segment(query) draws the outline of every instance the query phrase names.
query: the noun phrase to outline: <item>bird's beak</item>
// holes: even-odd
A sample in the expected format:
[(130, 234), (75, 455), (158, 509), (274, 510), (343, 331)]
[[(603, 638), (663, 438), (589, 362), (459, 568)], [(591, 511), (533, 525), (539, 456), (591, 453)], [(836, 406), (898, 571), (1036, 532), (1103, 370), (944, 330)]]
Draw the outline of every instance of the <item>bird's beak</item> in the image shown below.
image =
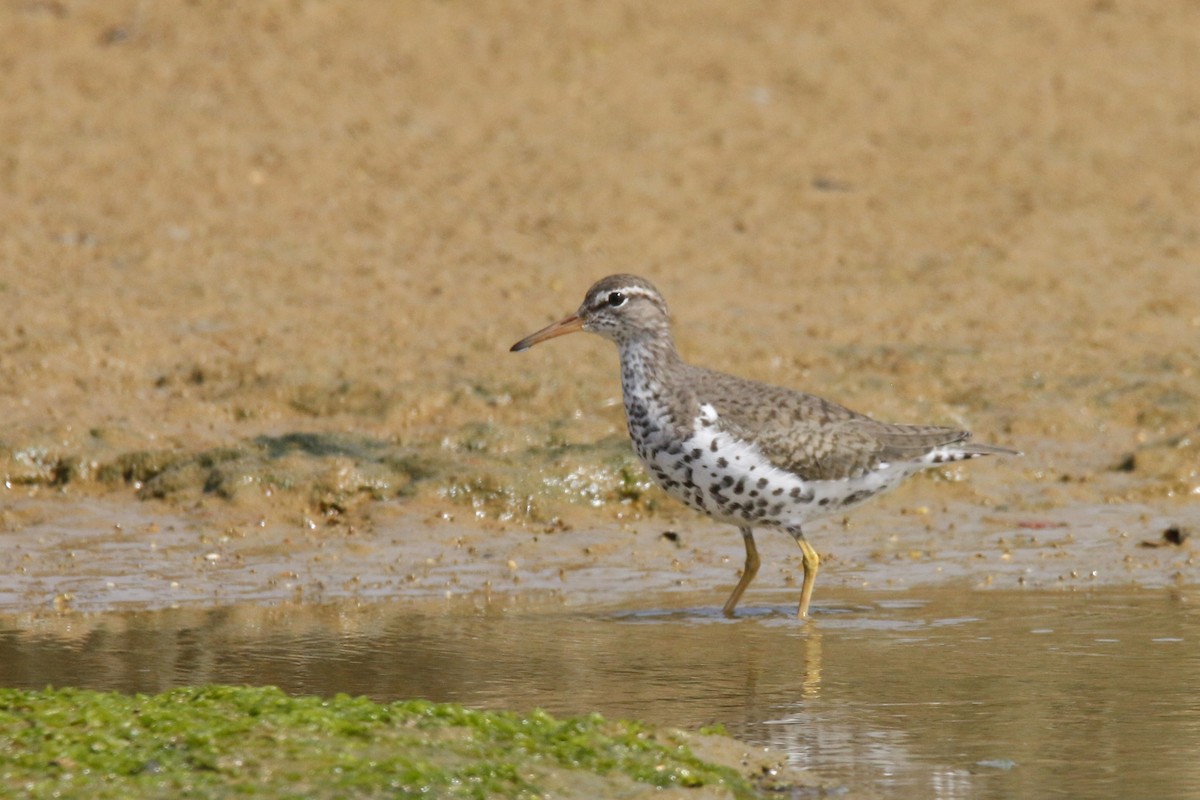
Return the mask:
[(509, 351), (513, 352), (523, 351), (536, 344), (549, 339), (579, 331), (583, 326), (583, 321), (577, 312), (569, 315), (561, 320), (546, 327), (530, 335), (513, 345)]

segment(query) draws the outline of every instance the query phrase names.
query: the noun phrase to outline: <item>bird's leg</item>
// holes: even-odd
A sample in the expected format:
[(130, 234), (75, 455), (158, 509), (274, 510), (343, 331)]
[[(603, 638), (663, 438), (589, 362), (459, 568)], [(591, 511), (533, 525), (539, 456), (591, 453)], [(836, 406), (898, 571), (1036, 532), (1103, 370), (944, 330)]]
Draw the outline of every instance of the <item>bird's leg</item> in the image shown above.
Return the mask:
[(799, 526), (788, 528), (789, 533), (794, 537), (802, 551), (803, 579), (801, 597), (797, 614), (798, 618), (804, 618), (808, 616), (809, 603), (820, 563), (820, 557), (803, 536), (801, 529)]
[(751, 528), (746, 525), (739, 529), (743, 537), (746, 551), (746, 558), (741, 577), (728, 599), (723, 608), (723, 612), (726, 617), (733, 617), (735, 608), (745, 590), (753, 580), (760, 566), (760, 562)]

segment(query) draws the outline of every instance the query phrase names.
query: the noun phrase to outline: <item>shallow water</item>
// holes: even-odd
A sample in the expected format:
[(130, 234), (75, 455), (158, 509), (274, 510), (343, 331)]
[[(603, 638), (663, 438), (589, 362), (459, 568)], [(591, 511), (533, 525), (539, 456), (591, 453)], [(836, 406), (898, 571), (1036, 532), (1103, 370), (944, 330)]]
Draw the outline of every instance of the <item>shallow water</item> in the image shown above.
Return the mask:
[(415, 697), (493, 708), (544, 708), (558, 714), (601, 713), (690, 728), (718, 722), (746, 741), (786, 750), (791, 760), (858, 794), (897, 797), (1193, 796), (1200, 792), (1200, 766), (1188, 755), (1200, 750), (1200, 700), (1192, 680), (1200, 671), (1200, 618), (1191, 592), (1107, 590), (1080, 593), (973, 591), (944, 587), (895, 593), (843, 591), (825, 598), (812, 625), (798, 625), (790, 618), (790, 598), (773, 607), (752, 606), (740, 620), (726, 621), (712, 608), (661, 607), (657, 610), (572, 613), (525, 606), (477, 609), (461, 603), (418, 611), (406, 604), (250, 607), (0, 619), (0, 684), (24, 687), (64, 685), (143, 692), (202, 682), (276, 684), (293, 693), (362, 693), (381, 700)]

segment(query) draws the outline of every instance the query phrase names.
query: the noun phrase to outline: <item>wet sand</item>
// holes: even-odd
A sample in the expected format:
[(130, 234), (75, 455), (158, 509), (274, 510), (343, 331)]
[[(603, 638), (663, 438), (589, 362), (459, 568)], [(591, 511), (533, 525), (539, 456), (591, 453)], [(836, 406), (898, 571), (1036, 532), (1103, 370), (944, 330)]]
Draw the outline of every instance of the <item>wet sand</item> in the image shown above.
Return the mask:
[[(179, 515), (153, 503), (130, 507), (128, 503), (93, 501), (75, 506), (73, 517), (52, 505), (45, 520), (0, 535), (0, 608), (29, 620), (69, 612), (217, 606), (250, 603), (291, 606), (351, 600), (367, 603), (401, 599), (427, 611), (472, 607), (478, 611), (648, 608), (647, 603), (691, 603), (718, 608), (736, 581), (743, 559), (741, 538), (726, 526), (689, 520), (687, 526), (666, 524), (660, 516), (627, 522), (595, 522), (546, 534), (520, 525), (489, 528), (398, 513), (377, 513), (368, 529), (261, 525), (251, 520), (221, 528), (229, 519), (199, 511)], [(1151, 506), (1060, 513), (1031, 520), (1009, 511), (989, 511), (979, 518), (970, 505), (937, 511), (899, 509), (882, 502), (877, 509), (860, 511), (845, 525), (815, 526), (811, 536), (825, 559), (812, 612), (818, 619), (856, 590), (893, 591), (946, 584), (959, 590), (1020, 589), (1079, 592), (1110, 589), (1187, 587), (1194, 584), (1195, 544), (1190, 537), (1177, 546), (1158, 534), (1138, 538), (1137, 530), (1183, 530)], [(787, 535), (767, 531), (758, 538), (764, 567), (744, 600), (745, 611), (782, 604), (795, 609), (802, 573), (799, 550)]]
[[(262, 3), (243, 9), (130, 2), (29, 2), (0, 9), (7, 45), (0, 96), (0, 311), (0, 460), (5, 612), (36, 612), (337, 597), (552, 596), (566, 603), (637, 604), (644, 591), (694, 593), (697, 602), (720, 604), (741, 560), (737, 534), (691, 515), (648, 485), (626, 449), (612, 346), (588, 336), (556, 341), (519, 356), (504, 352), (513, 341), (575, 307), (593, 279), (622, 270), (650, 276), (671, 301), (683, 355), (704, 364), (815, 392), (887, 420), (961, 425), (1027, 454), (926, 476), (849, 518), (815, 525), (810, 538), (827, 557), (815, 603), (844, 586), (891, 587), (951, 579), (975, 586), (1194, 583), (1193, 543), (1141, 548), (1172, 525), (1195, 526), (1200, 478), (1200, 183), (1200, 91), (1196, 82), (1200, 11), (1184, 3), (1003, 4), (980, 7), (596, 5)], [(797, 581), (798, 555), (786, 537), (766, 537), (757, 591), (776, 599)]]

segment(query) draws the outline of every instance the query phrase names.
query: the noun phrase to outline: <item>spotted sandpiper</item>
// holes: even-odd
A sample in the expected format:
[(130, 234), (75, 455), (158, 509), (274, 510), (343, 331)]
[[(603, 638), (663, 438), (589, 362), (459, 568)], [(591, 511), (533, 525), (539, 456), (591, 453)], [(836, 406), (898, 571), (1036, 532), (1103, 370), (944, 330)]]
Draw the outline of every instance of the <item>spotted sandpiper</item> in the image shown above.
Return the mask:
[(576, 312), (512, 345), (511, 351), (522, 351), (542, 341), (583, 329), (614, 341), (619, 350), (628, 431), (639, 458), (656, 481), (670, 496), (714, 519), (739, 527), (747, 551), (743, 572), (722, 610), (729, 617), (761, 565), (752, 531), (759, 526), (784, 529), (792, 535), (802, 550), (803, 581), (797, 615), (806, 618), (820, 559), (801, 531), (808, 521), (845, 510), (895, 487), (906, 477), (930, 467), (992, 454), (1018, 454), (1006, 448), (968, 442), (971, 433), (948, 427), (883, 423), (816, 396), (687, 364), (679, 357), (671, 335), (666, 301), (649, 281), (633, 275), (618, 273), (596, 282)]

